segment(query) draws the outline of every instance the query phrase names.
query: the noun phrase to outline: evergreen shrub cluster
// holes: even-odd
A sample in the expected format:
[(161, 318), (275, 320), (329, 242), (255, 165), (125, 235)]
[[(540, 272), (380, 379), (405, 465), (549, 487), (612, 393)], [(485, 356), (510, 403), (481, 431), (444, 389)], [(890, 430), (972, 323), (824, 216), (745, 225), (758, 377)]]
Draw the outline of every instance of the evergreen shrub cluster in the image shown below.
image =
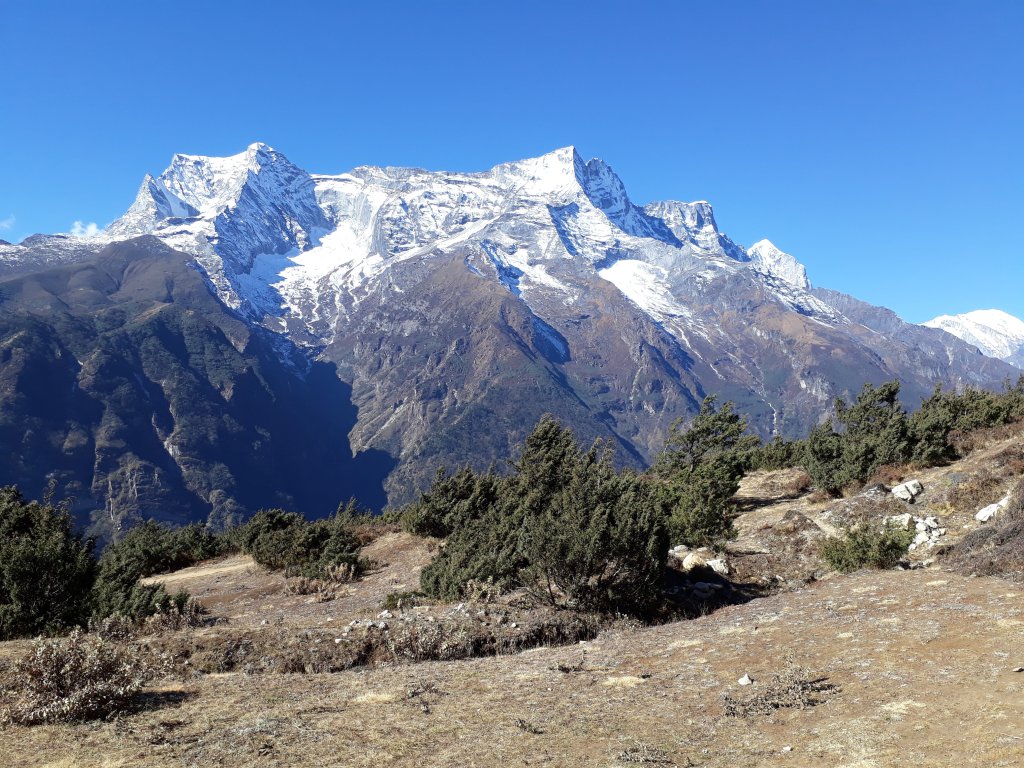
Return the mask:
[(958, 433), (1006, 424), (1024, 419), (1024, 375), (1015, 384), (998, 393), (969, 388), (954, 392), (944, 392), (940, 385), (915, 413), (908, 415), (898, 401), (900, 386), (896, 380), (874, 387), (867, 383), (851, 406), (839, 398), (835, 404), (835, 416), (815, 428), (807, 438), (803, 458), (804, 467), (818, 488), (830, 494), (837, 494), (844, 488), (864, 482), (882, 466), (912, 463), (931, 467), (957, 458), (954, 436)]
[(522, 585), (543, 600), (557, 606), (635, 613), (650, 609), (658, 599), (668, 546), (666, 501), (656, 482), (635, 473), (615, 471), (610, 446), (598, 441), (589, 449), (581, 448), (571, 431), (547, 416), (538, 423), (508, 477), (462, 469), (451, 476), (440, 472), (432, 488), (403, 514), (403, 524), (412, 531), (448, 538), (440, 554), (422, 573), (421, 586), (426, 595), (448, 599), (464, 596), (472, 585), (486, 583), (503, 590)]
[(252, 556), (257, 563), (274, 570), (283, 570), (286, 576), (297, 576), (326, 581), (337, 580), (336, 575), (343, 573), (348, 581), (364, 569), (365, 563), (359, 556), (359, 544), (351, 531), (347, 515), (337, 515), (325, 520), (310, 521), (297, 513), (273, 509), (260, 511), (234, 534), (241, 550)]

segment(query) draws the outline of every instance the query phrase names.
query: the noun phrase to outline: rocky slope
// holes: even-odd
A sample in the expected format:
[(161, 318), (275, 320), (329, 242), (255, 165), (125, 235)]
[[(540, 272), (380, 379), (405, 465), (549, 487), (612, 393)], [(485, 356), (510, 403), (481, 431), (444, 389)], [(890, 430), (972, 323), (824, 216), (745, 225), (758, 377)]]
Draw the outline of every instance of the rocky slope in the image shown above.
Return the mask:
[[(707, 392), (735, 401), (760, 434), (803, 435), (837, 396), (850, 396), (865, 383), (900, 378), (908, 405), (942, 384), (997, 386), (1014, 370), (948, 334), (904, 323), (890, 313), (838, 294), (812, 289), (802, 264), (764, 240), (747, 251), (720, 231), (709, 203), (667, 201), (638, 206), (618, 177), (602, 160), (585, 161), (572, 147), (474, 174), (365, 166), (337, 176), (309, 174), (266, 145), (256, 144), (228, 159), (178, 155), (159, 177), (146, 176), (129, 211), (95, 239), (39, 237), (0, 250), (0, 296), (21, 295), (27, 279), (48, 282), (103, 259), (102, 247), (139, 248), (143, 234), (163, 242), (178, 280), (187, 260), (213, 293), (199, 312), (205, 322), (231, 323), (263, 344), (265, 366), (274, 365), (300, 389), (309, 386), (307, 370), (332, 372), (345, 397), (319, 396), (322, 417), (293, 426), (299, 440), (344, 447), (331, 471), (343, 496), (360, 490), (361, 479), (348, 475), (353, 453), (376, 457), (392, 502), (410, 498), (440, 464), (471, 463), (481, 466), (508, 458), (542, 412), (552, 412), (572, 425), (584, 439), (606, 437), (618, 443), (623, 461), (641, 465), (653, 456), (672, 421), (692, 415)], [(138, 431), (117, 450), (137, 455), (136, 439), (162, 444), (168, 431), (192, 432), (175, 414), (163, 427), (154, 408), (140, 413)], [(2, 299), (0, 314), (16, 325), (27, 317), (50, 326), (63, 307)], [(24, 482), (30, 494), (43, 484), (49, 470), (43, 459), (0, 481)], [(104, 474), (83, 459), (75, 481), (103, 501)], [(8, 389), (10, 424), (20, 424), (25, 383), (11, 379)], [(181, 450), (160, 457), (185, 478), (193, 457)], [(188, 493), (222, 485), (210, 469), (201, 481), (182, 481)], [(118, 308), (124, 293), (111, 289), (104, 300)], [(252, 509), (252, 495), (244, 502), (232, 491), (227, 493), (241, 508)], [(19, 451), (14, 427), (3, 448)], [(44, 369), (57, 363), (24, 351)], [(134, 320), (140, 309), (130, 304), (119, 310)], [(20, 337), (12, 332), (3, 343), (17, 349)], [(126, 371), (146, 376), (131, 361)]]

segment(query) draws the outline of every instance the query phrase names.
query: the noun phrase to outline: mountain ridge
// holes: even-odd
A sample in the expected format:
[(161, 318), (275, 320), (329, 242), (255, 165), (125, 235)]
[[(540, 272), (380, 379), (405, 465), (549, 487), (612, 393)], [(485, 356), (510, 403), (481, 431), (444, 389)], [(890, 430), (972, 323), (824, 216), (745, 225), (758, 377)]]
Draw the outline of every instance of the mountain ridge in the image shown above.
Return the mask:
[(997, 309), (973, 311), (957, 315), (941, 315), (922, 324), (927, 327), (939, 328), (977, 347), (985, 354), (1008, 362), (1020, 368), (1024, 368), (1024, 321), (1010, 314)]
[[(217, 357), (234, 357), (216, 331), (229, 316), (262, 344), (258, 365), (291, 372), (297, 392), (312, 366), (327, 366), (343, 388), (339, 406), (356, 414), (343, 420), (320, 413), (324, 429), (347, 425), (345, 435), (324, 435), (323, 443), (345, 448), (336, 465), (348, 473), (353, 456), (377, 456), (376, 466), (391, 467), (384, 482), (390, 503), (411, 499), (441, 465), (471, 464), (479, 468), (507, 458), (541, 415), (549, 412), (572, 426), (585, 441), (603, 437), (618, 445), (623, 462), (643, 466), (656, 454), (671, 423), (691, 418), (707, 393), (734, 401), (760, 435), (802, 436), (824, 416), (835, 397), (851, 397), (865, 384), (900, 379), (905, 403), (913, 407), (937, 385), (998, 387), (1014, 370), (947, 333), (905, 323), (892, 312), (810, 284), (803, 264), (764, 240), (746, 250), (722, 232), (707, 201), (635, 204), (611, 166), (599, 159), (584, 160), (573, 146), (473, 173), (365, 166), (340, 174), (310, 174), (267, 145), (257, 143), (226, 159), (178, 154), (160, 176), (145, 176), (131, 208), (94, 239), (40, 236), (0, 249), (0, 314), (13, 320), (30, 313), (55, 339), (68, 337), (52, 301), (46, 313), (3, 296), (16, 279), (98, 263), (108, 247), (151, 249), (149, 237), (166, 249), (168, 264), (190, 264), (207, 283), (211, 299), (194, 305), (204, 347)], [(212, 509), (252, 510), (235, 477), (232, 502), (209, 502), (217, 474), (207, 442), (184, 440), (185, 449), (159, 460), (202, 469), (180, 481)], [(62, 294), (77, 328), (116, 308), (130, 320), (139, 308), (82, 305), (77, 294)], [(210, 389), (210, 412), (264, 429), (232, 411), (232, 387), (223, 382)], [(105, 476), (81, 465), (72, 484), (105, 506)], [(134, 415), (137, 430), (122, 451), (133, 456), (132, 440), (164, 441), (169, 425), (151, 428)], [(65, 425), (49, 424), (53, 441), (62, 442), (85, 422), (71, 416)], [(201, 381), (210, 375), (195, 356), (178, 354), (180, 366)], [(155, 268), (147, 272), (146, 291), (161, 296), (165, 280)], [(116, 417), (125, 418), (111, 397), (92, 394)], [(14, 415), (22, 407), (16, 381), (8, 401)], [(246, 364), (239, 359), (228, 378), (242, 376)], [(77, 391), (87, 385), (76, 373), (68, 382)], [(141, 504), (132, 500), (123, 513), (136, 515)], [(41, 463), (30, 486), (43, 485)], [(264, 359), (275, 349), (281, 365)], [(14, 433), (5, 447), (17, 451)], [(135, 410), (154, 407), (131, 400)]]

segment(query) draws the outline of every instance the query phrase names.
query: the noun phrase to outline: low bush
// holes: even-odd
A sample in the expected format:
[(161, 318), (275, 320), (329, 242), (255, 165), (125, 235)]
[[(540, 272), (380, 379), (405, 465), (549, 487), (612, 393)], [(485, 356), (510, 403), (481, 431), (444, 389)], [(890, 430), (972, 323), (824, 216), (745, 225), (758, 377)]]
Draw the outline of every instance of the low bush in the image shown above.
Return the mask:
[(972, 515), (982, 508), (1003, 498), (1008, 483), (996, 474), (986, 469), (974, 474), (964, 481), (953, 486), (945, 493), (945, 502), (953, 513), (963, 513)]
[(184, 609), (190, 598), (187, 592), (181, 591), (173, 595), (169, 594), (161, 583), (139, 583), (144, 576), (140, 560), (134, 557), (134, 549), (126, 552), (111, 548), (101, 557), (97, 576), (90, 597), (90, 602), (93, 618), (99, 620), (112, 616), (120, 616), (138, 622), (154, 614)]
[(350, 581), (357, 577), (366, 564), (359, 558), (359, 544), (349, 528), (346, 516), (335, 516), (326, 520), (309, 521), (296, 513), (275, 509), (259, 511), (237, 534), (239, 546), (258, 563), (273, 570), (283, 570), (287, 577), (302, 576), (311, 579), (341, 581)]
[(424, 597), (423, 593), (416, 591), (399, 591), (390, 593), (386, 596), (382, 602), (382, 608), (386, 610), (397, 611), (410, 609), (422, 603)]
[(850, 572), (865, 568), (885, 569), (895, 567), (906, 554), (909, 546), (913, 539), (913, 533), (893, 526), (879, 527), (863, 524), (846, 530), (842, 536), (828, 538), (821, 544), (821, 558), (834, 570), (842, 572)]
[(730, 401), (717, 408), (715, 396), (708, 396), (704, 400), (698, 413), (688, 425), (678, 422), (672, 425), (663, 450), (657, 456), (653, 472), (662, 482), (660, 499), (668, 508), (668, 528), (672, 543), (693, 546), (715, 545), (733, 534), (732, 523), (736, 510), (732, 500), (746, 468), (750, 452), (756, 450), (758, 438), (748, 434), (747, 420), (736, 412)]
[(747, 695), (741, 698), (735, 698), (730, 695), (726, 695), (723, 702), (725, 714), (731, 717), (748, 717), (758, 715), (771, 716), (781, 709), (808, 709), (824, 702), (840, 691), (839, 687), (828, 682), (828, 677), (814, 674), (792, 663), (788, 663), (784, 671), (775, 675), (764, 683), (755, 683)]
[(6, 722), (27, 725), (88, 719), (107, 716), (126, 709), (152, 673), (152, 668), (137, 649), (116, 644), (97, 635), (85, 634), (76, 628), (67, 638), (37, 641), (29, 654), (15, 664), (9, 690), (14, 702), (0, 715)]
[(421, 495), (419, 500), (402, 511), (401, 520), (404, 529), (418, 535), (442, 538), (449, 536), (458, 529), (481, 517), (498, 502), (499, 498), (507, 491), (508, 480), (490, 472), (477, 474), (467, 467), (449, 475), (443, 467), (439, 469), (429, 490)]

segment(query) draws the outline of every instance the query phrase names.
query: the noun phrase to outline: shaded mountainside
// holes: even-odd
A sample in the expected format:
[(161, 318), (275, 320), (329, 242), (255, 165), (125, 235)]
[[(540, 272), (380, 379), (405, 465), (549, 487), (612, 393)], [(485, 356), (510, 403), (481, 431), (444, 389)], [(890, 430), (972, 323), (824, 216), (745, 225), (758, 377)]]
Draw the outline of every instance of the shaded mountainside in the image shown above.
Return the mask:
[(393, 464), (383, 455), (367, 454), (353, 459), (347, 435), (357, 420), (349, 389), (326, 361), (310, 364), (280, 339), (240, 322), (217, 301), (185, 255), (173, 251), (152, 237), (106, 247), (93, 259), (0, 283), (0, 448), (7, 457), (1, 482), (16, 483), (30, 494), (40, 494), (52, 477), (58, 497), (73, 496), (79, 520), (103, 535), (141, 515), (176, 523), (208, 519), (218, 525), (263, 506), (277, 504), (323, 515), (352, 493), (381, 506), (381, 478)]
[(997, 387), (1018, 372), (943, 331), (906, 324), (892, 313), (834, 292), (812, 289), (802, 264), (764, 239), (746, 251), (720, 231), (709, 203), (666, 201), (640, 206), (632, 202), (618, 176), (600, 159), (584, 161), (572, 146), (475, 174), (367, 167), (336, 175), (310, 175), (264, 144), (227, 158), (178, 155), (159, 177), (146, 176), (129, 211), (96, 239), (36, 236), (18, 245), (0, 245), (0, 320), (4, 325), (4, 446), (20, 457), (0, 479), (37, 494), (52, 469), (80, 504), (123, 515), (156, 514), (172, 519), (223, 518), (279, 502), (318, 514), (352, 492), (374, 507), (395, 503), (413, 498), (439, 465), (470, 463), (479, 468), (506, 460), (544, 412), (573, 426), (581, 439), (611, 438), (625, 463), (644, 465), (654, 456), (672, 422), (692, 416), (706, 393), (734, 401), (760, 435), (804, 436), (840, 396), (850, 398), (865, 382), (902, 381), (904, 402), (913, 408), (938, 384)]

